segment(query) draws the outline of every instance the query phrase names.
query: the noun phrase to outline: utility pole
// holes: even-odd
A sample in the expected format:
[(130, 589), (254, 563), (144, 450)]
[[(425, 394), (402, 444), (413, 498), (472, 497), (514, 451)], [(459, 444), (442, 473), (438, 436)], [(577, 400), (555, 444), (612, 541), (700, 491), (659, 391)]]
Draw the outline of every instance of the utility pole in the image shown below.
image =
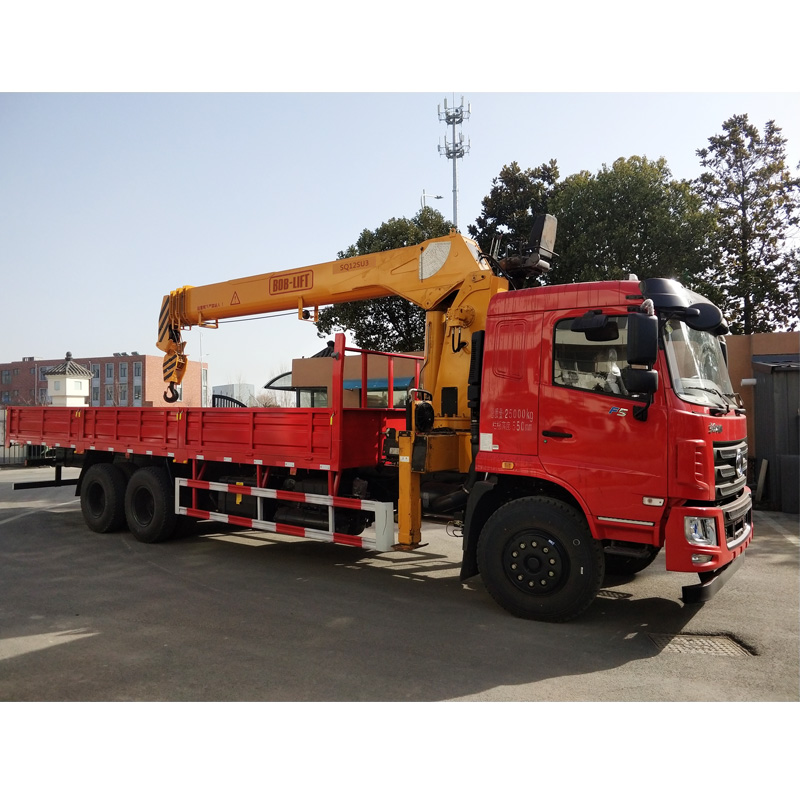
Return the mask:
[(433, 195), (427, 194), (424, 188), (421, 197), (421, 209), (424, 209), (426, 206), (426, 199), (428, 198), (439, 199), (443, 199), (443, 196), (439, 195)]
[(439, 153), (444, 155), (453, 161), (453, 225), (458, 230), (458, 178), (457, 161), (469, 152), (470, 146), (469, 140), (465, 143), (463, 134), (460, 130), (460, 126), (465, 119), (469, 119), (471, 110), (469, 105), (464, 109), (464, 100), (462, 95), (461, 105), (449, 107), (445, 97), (444, 102), (444, 110), (438, 105), (438, 112), (439, 120), (445, 122), (451, 129), (450, 133), (451, 137), (449, 142), (445, 137), (445, 143), (439, 145)]

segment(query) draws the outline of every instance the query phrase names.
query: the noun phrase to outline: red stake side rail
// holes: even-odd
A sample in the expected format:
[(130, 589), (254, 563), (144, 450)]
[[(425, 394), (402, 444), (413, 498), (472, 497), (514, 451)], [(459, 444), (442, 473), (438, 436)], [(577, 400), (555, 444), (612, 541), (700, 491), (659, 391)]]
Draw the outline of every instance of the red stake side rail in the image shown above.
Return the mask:
[(338, 472), (343, 469), (377, 463), (381, 453), (383, 431), (388, 427), (405, 429), (405, 410), (390, 408), (343, 408), (344, 352), (364, 352), (363, 361), (372, 352), (345, 348), (344, 334), (337, 334), (333, 370), (332, 406), (328, 408), (198, 408), (192, 407), (146, 408), (116, 407), (102, 408), (37, 406), (8, 408), (5, 444), (25, 444), (74, 449), (78, 454), (93, 450), (168, 458), (180, 462), (199, 460), (240, 463)]

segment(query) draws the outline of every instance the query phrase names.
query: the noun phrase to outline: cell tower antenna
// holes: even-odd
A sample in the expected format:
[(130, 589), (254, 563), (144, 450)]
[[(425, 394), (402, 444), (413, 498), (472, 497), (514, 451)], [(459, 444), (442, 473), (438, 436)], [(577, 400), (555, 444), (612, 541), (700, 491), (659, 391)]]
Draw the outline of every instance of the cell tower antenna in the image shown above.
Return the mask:
[(464, 99), (462, 95), (460, 106), (455, 107), (453, 99), (453, 105), (449, 107), (446, 97), (444, 101), (444, 110), (439, 104), (438, 109), (439, 120), (446, 123), (450, 128), (450, 140), (445, 139), (444, 143), (439, 145), (439, 153), (444, 155), (453, 162), (453, 225), (458, 230), (458, 160), (470, 151), (470, 140), (465, 141), (464, 136), (460, 129), (461, 124), (472, 115), (470, 103), (464, 108)]

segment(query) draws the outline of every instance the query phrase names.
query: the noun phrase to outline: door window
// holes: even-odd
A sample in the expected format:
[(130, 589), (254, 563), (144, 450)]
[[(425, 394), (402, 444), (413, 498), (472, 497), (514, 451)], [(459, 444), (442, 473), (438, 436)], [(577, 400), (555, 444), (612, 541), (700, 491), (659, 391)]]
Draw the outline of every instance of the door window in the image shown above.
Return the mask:
[(623, 316), (618, 317), (609, 317), (609, 321), (617, 322), (618, 336), (610, 341), (596, 342), (588, 340), (585, 332), (571, 331), (572, 319), (561, 320), (556, 326), (554, 339), (553, 384), (571, 388), (608, 394), (627, 396), (629, 393), (624, 385), (622, 369), (627, 363), (627, 319)]

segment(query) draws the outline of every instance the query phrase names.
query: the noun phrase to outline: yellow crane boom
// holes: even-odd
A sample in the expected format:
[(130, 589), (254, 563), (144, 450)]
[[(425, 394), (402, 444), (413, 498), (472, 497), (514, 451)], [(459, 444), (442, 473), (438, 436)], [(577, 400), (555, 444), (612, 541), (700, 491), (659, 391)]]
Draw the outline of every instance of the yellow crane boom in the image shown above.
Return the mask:
[[(508, 288), (507, 281), (494, 275), (487, 262), (483, 259), (475, 242), (453, 231), (449, 235), (402, 248), (196, 287), (184, 286), (164, 296), (159, 319), (158, 346), (164, 353), (163, 375), (170, 395), (177, 397), (174, 387), (183, 379), (187, 361), (180, 332), (195, 326), (216, 327), (220, 320), (297, 308), (300, 318), (308, 318), (319, 306), (390, 296), (401, 296), (431, 313), (443, 315), (447, 327), (465, 333), (484, 318), (489, 296)], [(428, 336), (445, 335), (445, 330), (435, 331), (429, 319)], [(474, 302), (479, 295), (486, 295), (476, 308)], [(440, 328), (444, 321), (439, 318), (434, 326)]]
[[(296, 308), (302, 319), (315, 318), (319, 306), (391, 296), (403, 297), (426, 311), (426, 354), (422, 381), (424, 390), (431, 394), (436, 417), (447, 416), (446, 426), (457, 429), (469, 428), (470, 414), (466, 390), (470, 361), (471, 333), (484, 329), (489, 302), (494, 295), (510, 288), (509, 276), (524, 276), (548, 270), (555, 239), (556, 219), (542, 214), (535, 221), (530, 243), (533, 253), (498, 262), (480, 252), (477, 243), (453, 230), (449, 234), (406, 247), (196, 287), (185, 285), (162, 298), (157, 347), (164, 352), (163, 376), (169, 387), (164, 396), (169, 403), (178, 399), (175, 387), (182, 381), (187, 363), (181, 332), (194, 326), (216, 327), (221, 320)], [(446, 412), (441, 408), (446, 393)]]

